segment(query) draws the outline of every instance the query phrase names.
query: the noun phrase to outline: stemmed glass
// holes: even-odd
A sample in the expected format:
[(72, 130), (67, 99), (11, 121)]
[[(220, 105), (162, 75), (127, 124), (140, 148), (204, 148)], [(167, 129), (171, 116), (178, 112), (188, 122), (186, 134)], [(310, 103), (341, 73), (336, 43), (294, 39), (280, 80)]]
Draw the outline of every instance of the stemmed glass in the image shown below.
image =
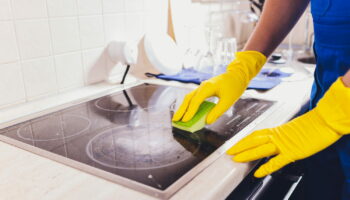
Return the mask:
[(200, 72), (214, 74), (214, 72), (217, 66), (217, 61), (215, 56), (215, 52), (217, 44), (217, 38), (218, 34), (215, 32), (213, 27), (210, 27), (205, 30), (206, 32), (207, 48), (206, 50), (201, 56), (196, 67), (196, 70)]
[(217, 68), (214, 72), (215, 76), (224, 72), (228, 64), (229, 64), (233, 61), (235, 57), (235, 53), (237, 52), (237, 45), (236, 38), (224, 38), (220, 40), (218, 44), (218, 48), (217, 52), (219, 63), (217, 66)]

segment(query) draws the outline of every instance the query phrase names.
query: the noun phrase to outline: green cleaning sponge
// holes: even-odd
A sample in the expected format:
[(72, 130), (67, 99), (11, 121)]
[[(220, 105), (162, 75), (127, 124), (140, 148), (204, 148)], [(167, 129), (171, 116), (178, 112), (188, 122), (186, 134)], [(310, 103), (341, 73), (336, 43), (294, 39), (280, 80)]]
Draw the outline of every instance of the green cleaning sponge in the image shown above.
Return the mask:
[(205, 101), (200, 105), (200, 106), (197, 112), (191, 120), (187, 122), (184, 122), (180, 121), (172, 122), (172, 126), (179, 129), (190, 132), (192, 132), (192, 133), (201, 129), (205, 126), (205, 120), (207, 115), (210, 111), (216, 104), (211, 102)]

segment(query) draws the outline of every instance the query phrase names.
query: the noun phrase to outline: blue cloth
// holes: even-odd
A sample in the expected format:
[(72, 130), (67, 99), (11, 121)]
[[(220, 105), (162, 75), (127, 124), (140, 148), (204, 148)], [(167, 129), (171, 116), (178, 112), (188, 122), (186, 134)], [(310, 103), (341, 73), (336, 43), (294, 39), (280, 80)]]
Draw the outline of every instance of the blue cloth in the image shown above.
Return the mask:
[[(292, 74), (283, 72), (278, 69), (273, 69), (275, 70), (263, 68), (260, 72), (250, 83), (248, 87), (248, 89), (268, 90), (276, 86), (281, 83), (281, 78), (290, 76)], [(163, 74), (153, 75), (157, 78), (165, 80), (172, 80), (181, 82), (186, 83), (190, 83), (199, 84), (203, 81), (207, 80), (212, 77), (212, 75), (208, 73), (199, 72), (195, 70), (191, 69), (184, 69), (179, 73), (175, 75), (167, 75)], [(221, 73), (223, 73), (224, 72), (226, 67), (222, 67)]]
[(161, 74), (155, 75), (155, 77), (160, 79), (167, 80), (172, 80), (181, 82), (186, 83), (190, 83), (199, 84), (203, 81), (208, 79), (211, 78), (211, 74), (207, 73), (199, 72), (195, 70), (191, 69), (184, 69), (179, 73), (175, 75), (169, 75)]
[[(311, 11), (313, 16), (315, 40), (314, 47), (317, 65), (314, 76), (315, 78), (311, 94), (311, 103), (310, 108), (314, 108), (318, 102), (336, 79), (340, 76), (343, 76), (350, 68), (350, 0), (311, 0)], [(340, 139), (337, 143), (307, 159), (306, 160), (307, 170), (305, 176), (305, 180), (306, 199), (350, 199), (350, 136), (348, 135)]]

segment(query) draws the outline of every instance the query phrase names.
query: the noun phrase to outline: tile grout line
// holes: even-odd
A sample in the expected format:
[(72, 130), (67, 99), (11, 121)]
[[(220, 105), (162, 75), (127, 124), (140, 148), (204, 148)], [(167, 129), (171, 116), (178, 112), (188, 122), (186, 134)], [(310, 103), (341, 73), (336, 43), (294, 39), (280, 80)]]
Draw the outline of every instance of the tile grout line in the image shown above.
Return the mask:
[[(103, 47), (104, 45), (103, 51), (102, 53), (104, 54), (105, 50), (106, 48), (107, 50), (108, 46), (106, 39), (107, 40), (106, 34), (105, 20), (104, 15), (105, 17), (104, 3), (103, 3), (104, 1), (102, 0), (101, 2), (100, 0), (102, 12), (101, 14), (102, 20), (103, 42)], [(104, 55), (103, 55), (104, 63), (105, 67), (104, 65), (104, 72), (105, 82), (108, 78), (109, 64), (107, 59), (107, 55)]]
[(83, 53), (84, 49), (83, 51), (83, 48), (81, 36), (81, 26), (80, 19), (79, 8), (79, 4), (78, 0), (74, 0), (77, 7), (77, 15), (78, 27), (78, 31), (80, 47), (80, 55), (82, 67), (83, 84), (83, 86), (87, 86), (86, 73), (84, 58)]
[(59, 88), (59, 84), (57, 74), (57, 68), (56, 64), (55, 55), (53, 47), (53, 36), (51, 24), (51, 18), (49, 12), (48, 4), (48, 0), (45, 0), (45, 4), (47, 15), (47, 19), (49, 28), (50, 40), (50, 56), (48, 56), (48, 57), (52, 56), (52, 60), (54, 68), (55, 73), (56, 87), (54, 92), (52, 93), (58, 94)]
[(28, 102), (28, 94), (26, 84), (25, 85), (24, 71), (22, 63), (22, 58), (19, 46), (17, 28), (17, 20), (14, 13), (14, 9), (13, 0), (8, 0), (10, 9), (12, 23), (14, 30), (15, 34), (16, 48), (18, 56), (18, 60), (15, 62), (19, 64), (21, 77), (22, 81), (22, 85), (24, 92), (24, 102)]
[[(66, 52), (58, 54), (53, 56), (54, 55), (45, 56), (35, 57), (23, 60), (17, 59), (19, 60), (12, 61), (1, 63), (0, 64), (1, 65), (12, 64), (17, 63), (21, 63), (19, 62), (23, 63), (30, 62), (47, 58), (53, 58), (55, 56), (63, 56), (76, 53), (80, 53), (81, 52), (80, 48), (79, 50), (66, 51)], [(96, 46), (96, 47), (84, 49), (87, 51), (90, 50), (95, 50), (103, 48), (105, 46)]]
[[(70, 18), (78, 16), (83, 17), (81, 18), (88, 17), (95, 17), (100, 15), (103, 13), (95, 14), (84, 14), (80, 15), (78, 12), (76, 15), (57, 16), (48, 16), (47, 18), (43, 17), (39, 17), (25, 18), (20, 18), (16, 20), (19, 21), (24, 21), (41, 20), (46, 20), (49, 18), (54, 20), (59, 19)], [(125, 12), (127, 11), (119, 12), (107, 12), (103, 14), (107, 15), (126, 14), (137, 14), (143, 11), (140, 10), (138, 11), (133, 11)], [(0, 23), (1, 22), (11, 21), (13, 19), (0, 19)]]

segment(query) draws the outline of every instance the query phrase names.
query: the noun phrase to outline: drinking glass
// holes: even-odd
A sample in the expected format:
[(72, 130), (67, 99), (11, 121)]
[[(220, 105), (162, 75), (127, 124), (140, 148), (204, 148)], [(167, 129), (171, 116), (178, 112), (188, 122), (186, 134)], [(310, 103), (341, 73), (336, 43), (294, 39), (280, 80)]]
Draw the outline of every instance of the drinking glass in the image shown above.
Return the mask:
[(215, 67), (216, 69), (217, 61), (215, 55), (215, 51), (217, 44), (217, 34), (212, 27), (210, 27), (206, 29), (207, 48), (201, 56), (196, 67), (196, 70), (200, 72), (206, 73), (213, 74)]

